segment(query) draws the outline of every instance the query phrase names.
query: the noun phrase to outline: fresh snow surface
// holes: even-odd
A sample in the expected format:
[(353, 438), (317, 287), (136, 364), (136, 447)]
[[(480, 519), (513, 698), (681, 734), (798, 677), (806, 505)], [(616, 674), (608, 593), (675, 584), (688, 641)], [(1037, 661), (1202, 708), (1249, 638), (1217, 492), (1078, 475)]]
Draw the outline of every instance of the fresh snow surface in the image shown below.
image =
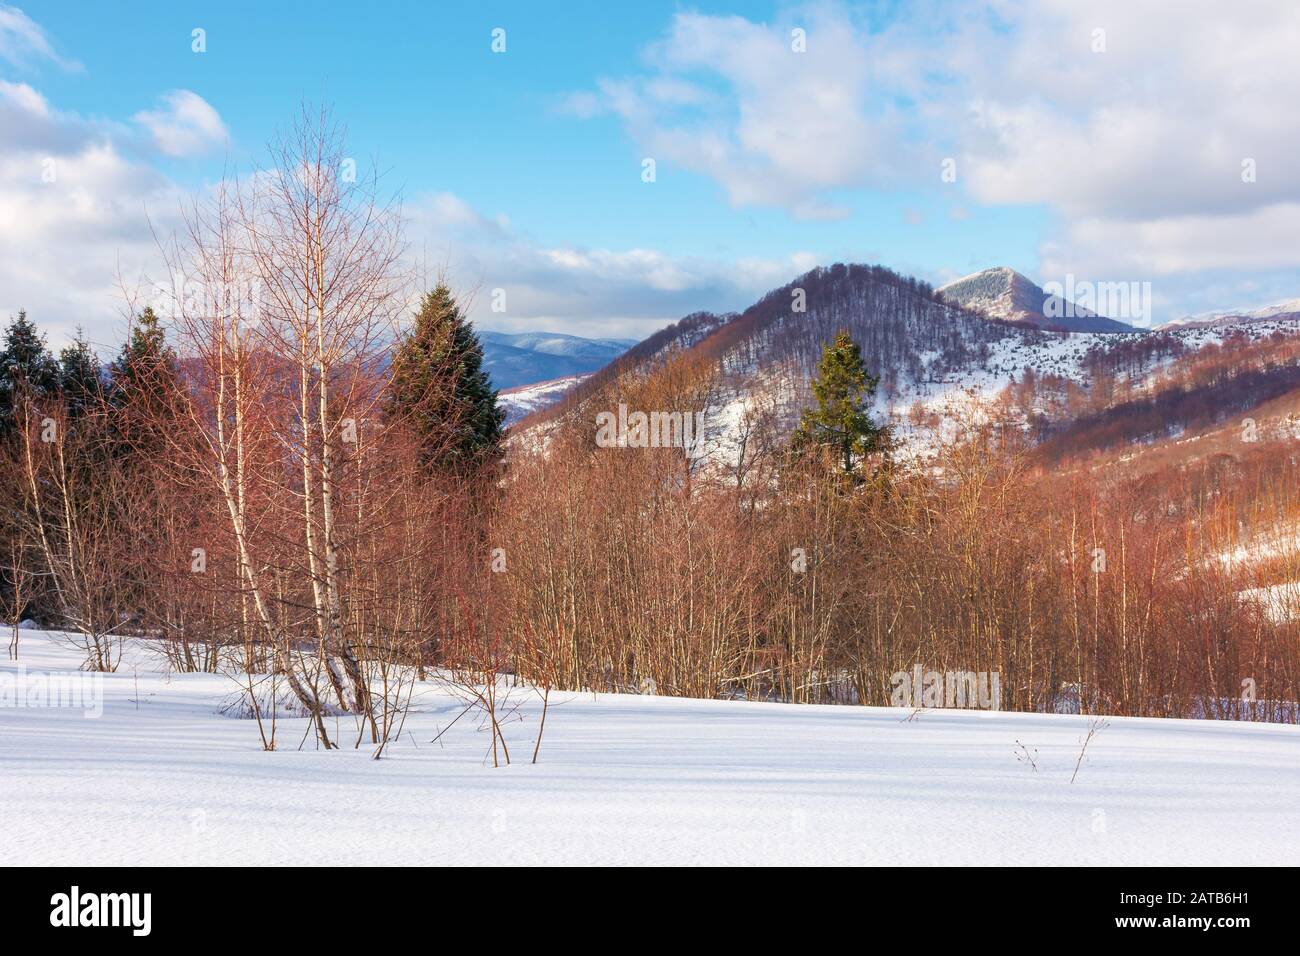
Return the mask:
[[(541, 703), (530, 692), (511, 691), (523, 714), (506, 725), (514, 765), (493, 769), (488, 736), (473, 714), (447, 729), (465, 705), (451, 690), (427, 683), (400, 741), (378, 762), (369, 750), (298, 751), (306, 720), (280, 717), (280, 751), (263, 752), (253, 722), (220, 713), (237, 694), (233, 680), (219, 675), (165, 673), (147, 645), (132, 645), (119, 672), (103, 676), (103, 716), (89, 719), (78, 709), (13, 706), (15, 690), (77, 666), (79, 658), (55, 633), (24, 632), (18, 662), (0, 663), (0, 766), (0, 864), (237, 864), (1294, 864), (1300, 857), (1300, 727), (1274, 724), (1115, 718), (1094, 736), (1075, 784), (1070, 782), (1089, 719), (1077, 716), (928, 710), (818, 706), (554, 692), (538, 765), (529, 764)], [(1033, 754), (1038, 770), (1015, 758), (1018, 740)]]

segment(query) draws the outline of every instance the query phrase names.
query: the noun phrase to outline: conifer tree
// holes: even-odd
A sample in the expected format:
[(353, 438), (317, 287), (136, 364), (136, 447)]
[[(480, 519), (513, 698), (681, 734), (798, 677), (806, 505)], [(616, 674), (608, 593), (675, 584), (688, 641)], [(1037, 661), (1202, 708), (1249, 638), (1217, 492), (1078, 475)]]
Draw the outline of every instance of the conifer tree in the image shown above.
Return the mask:
[(793, 437), (792, 448), (797, 458), (817, 447), (829, 450), (844, 473), (852, 475), (861, 457), (886, 448), (888, 430), (874, 424), (868, 412), (880, 378), (867, 373), (858, 346), (846, 331), (840, 330), (833, 342), (825, 346), (812, 387), (817, 403), (816, 409), (805, 409)]
[(15, 404), (20, 390), (25, 390), (33, 397), (38, 399), (54, 394), (59, 387), (59, 367), (48, 351), (45, 337), (28, 318), (25, 311), (21, 311), (5, 330), (3, 346), (0, 350), (0, 433), (9, 431), (14, 426)]
[(417, 434), (425, 461), (436, 468), (453, 468), (480, 464), (500, 458), (504, 413), (498, 406), (496, 394), (483, 367), (482, 346), (447, 285), (441, 284), (423, 296), (412, 331), (401, 340), (394, 355), (391, 380), (385, 408), (390, 418), (407, 418)]
[(76, 418), (97, 407), (103, 396), (103, 380), (98, 356), (86, 338), (83, 330), (79, 328), (74, 343), (60, 351), (59, 369), (60, 389), (64, 396), (69, 415)]
[(178, 414), (179, 366), (174, 350), (168, 345), (158, 315), (147, 306), (137, 317), (117, 360), (111, 365), (108, 395), (118, 441), (125, 441), (138, 452), (147, 456), (162, 454), (167, 440), (165, 432)]
[(145, 307), (133, 324), (129, 337), (111, 368), (112, 390), (116, 402), (147, 399), (151, 401), (168, 398), (177, 378), (177, 360), (174, 352), (167, 344), (158, 317), (151, 307)]

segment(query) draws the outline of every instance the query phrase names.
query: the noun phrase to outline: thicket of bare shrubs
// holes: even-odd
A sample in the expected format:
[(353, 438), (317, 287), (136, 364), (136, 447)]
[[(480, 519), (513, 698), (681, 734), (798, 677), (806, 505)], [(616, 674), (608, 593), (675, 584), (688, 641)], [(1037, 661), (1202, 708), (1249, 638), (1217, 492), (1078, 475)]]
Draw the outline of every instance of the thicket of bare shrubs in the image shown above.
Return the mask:
[(548, 654), (520, 661), (530, 679), (547, 667), (546, 680), (561, 686), (623, 691), (651, 682), (663, 693), (703, 696), (734, 695), (806, 702), (891, 703), (891, 675), (912, 670), (999, 672), (1004, 707), (1028, 710), (1078, 710), (1126, 715), (1248, 717), (1294, 721), (1300, 665), (1297, 625), (1270, 620), (1259, 605), (1239, 596), (1254, 574), (1228, 568), (1218, 555), (1235, 547), (1239, 529), (1232, 513), (1251, 508), (1284, 513), (1293, 537), (1300, 501), (1295, 488), (1269, 484), (1267, 502), (1248, 484), (1205, 486), (1205, 473), (1173, 476), (1164, 485), (1106, 475), (1066, 478), (1033, 469), (1016, 433), (984, 422), (941, 451), (925, 468), (901, 467), (846, 494), (824, 475), (788, 476), (782, 488), (751, 509), (733, 489), (696, 480), (689, 495), (669, 476), (675, 450), (602, 449), (515, 462), (493, 540), (511, 554), (510, 572), (501, 577), (514, 631), (541, 631)]

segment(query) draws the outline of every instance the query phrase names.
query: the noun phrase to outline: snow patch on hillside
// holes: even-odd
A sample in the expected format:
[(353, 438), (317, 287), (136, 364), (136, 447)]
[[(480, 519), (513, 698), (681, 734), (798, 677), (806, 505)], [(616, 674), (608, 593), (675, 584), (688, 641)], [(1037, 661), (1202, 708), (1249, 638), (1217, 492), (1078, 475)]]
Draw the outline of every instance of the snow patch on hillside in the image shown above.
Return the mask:
[[(921, 375), (902, 375), (880, 385), (875, 398), (874, 414), (877, 421), (892, 425), (902, 456), (930, 456), (940, 442), (952, 440), (960, 423), (976, 423), (987, 411), (982, 407), (992, 402), (1011, 384), (1022, 381), (1028, 368), (1038, 377), (1055, 376), (1086, 388), (1090, 385), (1086, 362), (1095, 353), (1151, 333), (1039, 332), (1023, 334), (1011, 329), (1006, 336), (993, 341), (971, 362), (956, 368), (945, 368), (940, 354), (932, 350), (918, 353)], [(1191, 352), (1239, 336), (1255, 342), (1277, 333), (1300, 335), (1300, 324), (1279, 320), (1171, 330), (1165, 334)], [(782, 390), (774, 393), (763, 381), (753, 380), (749, 388), (730, 393), (727, 406), (733, 410), (742, 392), (748, 405), (811, 403), (811, 397), (790, 386), (787, 379), (778, 379), (784, 383)], [(721, 429), (732, 428), (732, 434), (709, 435), (719, 454), (737, 445), (734, 414), (720, 410), (708, 419)], [(1118, 378), (1147, 383), (1175, 360), (1174, 355), (1157, 356), (1136, 373), (1122, 372)], [(910, 419), (917, 404), (928, 418), (939, 418), (938, 430), (914, 424)]]
[(588, 377), (590, 373), (561, 378), (503, 391), (498, 393), (498, 404), (506, 410), (505, 424), (509, 426), (535, 411), (549, 406), (560, 400), (566, 392)]
[(1246, 589), (1238, 593), (1243, 600), (1258, 604), (1262, 609), (1266, 617), (1275, 624), (1283, 624), (1300, 618), (1300, 582), (1291, 581), (1275, 585)]

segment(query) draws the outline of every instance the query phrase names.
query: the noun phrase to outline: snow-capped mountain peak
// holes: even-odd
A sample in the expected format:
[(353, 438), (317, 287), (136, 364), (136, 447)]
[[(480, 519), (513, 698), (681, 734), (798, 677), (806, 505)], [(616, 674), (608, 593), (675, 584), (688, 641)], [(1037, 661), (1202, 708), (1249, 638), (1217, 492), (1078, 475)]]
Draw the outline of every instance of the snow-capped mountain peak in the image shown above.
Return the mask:
[(989, 317), (1045, 328), (1078, 332), (1133, 332), (1132, 326), (1100, 315), (1084, 307), (1045, 290), (1015, 270), (1005, 266), (982, 270), (941, 286), (937, 291), (945, 300), (982, 313)]

